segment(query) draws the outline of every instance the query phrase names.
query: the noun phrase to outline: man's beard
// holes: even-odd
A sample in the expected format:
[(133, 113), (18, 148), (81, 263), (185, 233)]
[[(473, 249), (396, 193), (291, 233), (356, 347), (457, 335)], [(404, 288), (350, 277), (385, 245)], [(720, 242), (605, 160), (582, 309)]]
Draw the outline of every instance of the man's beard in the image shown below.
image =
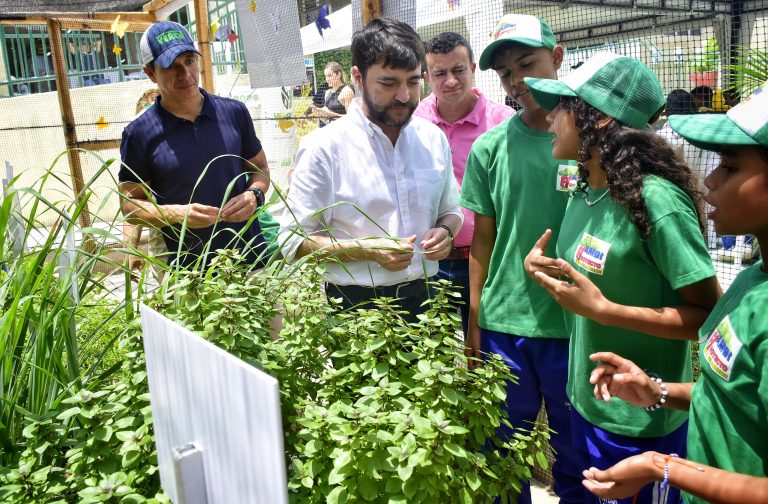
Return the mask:
[[(374, 120), (388, 127), (399, 128), (407, 124), (418, 105), (418, 102), (411, 102), (403, 103), (396, 100), (385, 106), (381, 107), (375, 104), (369, 99), (367, 94), (364, 92), (362, 97), (368, 111)], [(398, 108), (408, 108), (408, 115), (402, 120), (394, 120), (388, 113), (389, 111)]]

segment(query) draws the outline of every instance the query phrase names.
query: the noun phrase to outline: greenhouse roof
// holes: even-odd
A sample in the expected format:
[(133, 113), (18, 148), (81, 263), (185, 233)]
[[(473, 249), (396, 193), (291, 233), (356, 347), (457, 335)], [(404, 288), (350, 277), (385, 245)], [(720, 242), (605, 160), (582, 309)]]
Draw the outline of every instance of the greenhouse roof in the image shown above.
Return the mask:
[(25, 0), (0, 0), (0, 18), (8, 19), (14, 16), (34, 13), (75, 12), (87, 13), (92, 12), (131, 11), (140, 11), (147, 0)]

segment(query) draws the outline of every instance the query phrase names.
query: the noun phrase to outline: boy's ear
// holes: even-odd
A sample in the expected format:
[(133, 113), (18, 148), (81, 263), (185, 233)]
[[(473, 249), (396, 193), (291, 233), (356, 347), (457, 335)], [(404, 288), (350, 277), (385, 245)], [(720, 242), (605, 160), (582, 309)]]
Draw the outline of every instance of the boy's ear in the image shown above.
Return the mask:
[(560, 45), (556, 45), (552, 50), (553, 63), (555, 70), (559, 70), (562, 64), (564, 56), (564, 48)]

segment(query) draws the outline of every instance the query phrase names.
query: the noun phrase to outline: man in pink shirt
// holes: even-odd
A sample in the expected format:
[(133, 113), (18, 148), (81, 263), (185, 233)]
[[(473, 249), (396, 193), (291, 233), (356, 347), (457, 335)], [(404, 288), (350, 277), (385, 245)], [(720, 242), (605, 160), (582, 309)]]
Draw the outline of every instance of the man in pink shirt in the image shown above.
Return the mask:
[[(473, 87), (476, 66), (470, 46), (466, 39), (459, 34), (451, 32), (442, 32), (426, 44), (426, 70), (423, 75), (432, 88), (432, 94), (421, 101), (414, 114), (428, 120), (438, 126), (445, 134), (451, 147), (454, 175), (460, 187), (464, 175), (466, 163), (473, 141), (483, 133), (514, 115), (514, 110), (509, 107), (487, 100), (479, 90)], [(464, 224), (454, 240), (453, 248), (447, 258), (439, 261), (438, 278), (447, 279), (460, 288), (462, 303), (458, 307), (462, 320), (462, 326), (466, 336), (469, 313), (469, 252), (474, 226), (474, 213), (463, 208)]]

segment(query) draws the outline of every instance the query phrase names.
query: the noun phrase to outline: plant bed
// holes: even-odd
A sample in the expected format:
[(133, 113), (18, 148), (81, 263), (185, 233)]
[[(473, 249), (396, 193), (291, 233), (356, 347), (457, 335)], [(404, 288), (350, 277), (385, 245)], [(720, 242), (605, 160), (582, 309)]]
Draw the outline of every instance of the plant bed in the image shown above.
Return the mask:
[[(505, 423), (506, 380), (513, 379), (507, 366), (495, 355), (477, 370), (469, 370), (461, 341), (456, 337), (461, 322), (447, 301), (456, 294), (441, 282), (427, 312), (414, 324), (407, 323), (393, 300), (380, 300), (375, 308), (339, 313), (324, 298), (322, 268), (308, 258), (296, 266), (274, 259), (256, 276), (241, 265), (242, 257), (233, 251), (220, 251), (207, 271), (167, 270), (165, 279), (151, 296), (138, 294), (139, 299), (229, 352), (280, 379), (290, 497), (293, 502), (485, 502), (499, 495), (502, 502), (512, 501), (535, 464), (548, 465), (542, 451), (550, 433), (538, 424), (505, 440), (496, 437), (497, 429)], [(0, 502), (168, 502), (160, 487), (136, 299), (130, 287), (119, 300), (106, 291), (104, 278), (95, 270), (118, 238), (107, 232), (95, 233), (87, 248), (78, 243), (70, 270), (60, 270), (55, 264), (65, 251), (60, 235), (54, 233), (37, 249), (19, 254), (12, 251), (8, 224), (14, 216), (10, 197), (4, 197), (0, 212), (3, 227), (0, 282), (0, 336), (6, 350), (2, 362), (3, 391), (0, 430)], [(22, 190), (48, 211), (56, 211), (60, 204), (41, 199), (42, 191)], [(282, 314), (280, 337), (274, 340), (272, 322)], [(26, 231), (38, 227), (34, 213), (23, 221)], [(55, 228), (62, 232), (75, 226), (77, 207), (66, 225)], [(132, 274), (123, 270), (128, 286)]]

